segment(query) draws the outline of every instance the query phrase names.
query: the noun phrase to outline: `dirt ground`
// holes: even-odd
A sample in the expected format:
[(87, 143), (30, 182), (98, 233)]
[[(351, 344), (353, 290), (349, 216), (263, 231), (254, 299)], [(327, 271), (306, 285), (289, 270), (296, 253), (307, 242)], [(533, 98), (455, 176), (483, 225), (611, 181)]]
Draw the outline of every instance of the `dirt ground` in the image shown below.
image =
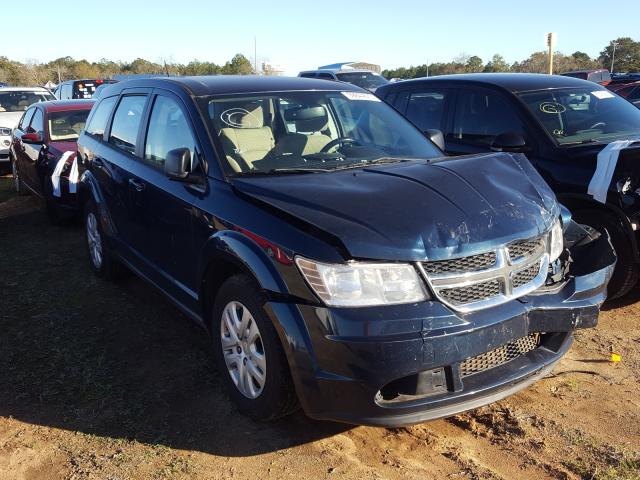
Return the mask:
[[(225, 394), (209, 353), (207, 337), (150, 287), (134, 277), (117, 286), (94, 278), (87, 267), (81, 227), (51, 227), (41, 205), (34, 198), (14, 196), (9, 178), (0, 178), (0, 479), (263, 479), (334, 478), (357, 479), (640, 479), (640, 312), (639, 291), (603, 312), (598, 328), (579, 333), (571, 350), (552, 375), (507, 400), (459, 416), (407, 428), (391, 429), (360, 427), (310, 421), (301, 412), (272, 424), (256, 423), (238, 415)], [(621, 363), (610, 363), (610, 351), (621, 353)]]

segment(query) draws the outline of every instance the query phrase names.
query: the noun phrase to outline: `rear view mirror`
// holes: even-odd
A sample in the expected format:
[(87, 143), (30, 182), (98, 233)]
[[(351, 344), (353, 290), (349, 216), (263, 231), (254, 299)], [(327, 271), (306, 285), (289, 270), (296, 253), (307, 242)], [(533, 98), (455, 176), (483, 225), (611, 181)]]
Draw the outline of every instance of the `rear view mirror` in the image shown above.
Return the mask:
[(444, 137), (441, 131), (437, 129), (428, 129), (424, 131), (424, 132), (427, 137), (432, 142), (439, 148), (443, 151), (445, 150), (445, 144)]
[(179, 148), (169, 151), (167, 154), (164, 167), (165, 173), (170, 179), (179, 180), (186, 180), (190, 173), (191, 165), (191, 151), (187, 148)]
[(43, 143), (42, 134), (39, 132), (35, 133), (29, 133), (23, 134), (21, 138), (23, 143), (28, 144), (39, 144)]
[(493, 140), (491, 144), (491, 150), (498, 152), (523, 152), (528, 150), (528, 147), (524, 138), (520, 133), (508, 132), (497, 135)]

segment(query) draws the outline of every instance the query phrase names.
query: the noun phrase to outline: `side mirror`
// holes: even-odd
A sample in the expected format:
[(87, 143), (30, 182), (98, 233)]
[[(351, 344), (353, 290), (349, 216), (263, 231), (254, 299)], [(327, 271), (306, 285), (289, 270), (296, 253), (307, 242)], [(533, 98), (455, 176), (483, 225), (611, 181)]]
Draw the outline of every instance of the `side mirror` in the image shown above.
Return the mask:
[(445, 151), (445, 143), (443, 134), (440, 130), (436, 129), (428, 129), (424, 131), (424, 132), (428, 139), (441, 149), (439, 150)]
[(491, 144), (491, 150), (497, 152), (525, 152), (529, 149), (524, 138), (520, 133), (508, 132), (497, 135), (493, 140)]
[(29, 133), (23, 134), (21, 138), (23, 143), (28, 144), (39, 144), (43, 143), (42, 134), (39, 132), (35, 133)]
[(187, 148), (178, 148), (168, 152), (165, 161), (164, 170), (167, 177), (174, 180), (187, 181), (190, 174), (191, 166), (191, 151)]

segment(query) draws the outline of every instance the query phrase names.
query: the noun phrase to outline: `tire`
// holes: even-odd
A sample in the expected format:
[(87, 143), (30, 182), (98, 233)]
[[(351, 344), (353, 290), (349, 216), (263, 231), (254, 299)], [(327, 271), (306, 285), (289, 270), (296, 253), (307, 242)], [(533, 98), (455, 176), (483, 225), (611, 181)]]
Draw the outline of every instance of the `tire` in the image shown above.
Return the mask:
[(637, 284), (639, 277), (639, 266), (635, 257), (633, 247), (627, 233), (616, 217), (608, 213), (596, 210), (581, 210), (573, 213), (573, 219), (579, 223), (585, 224), (601, 232), (605, 230), (609, 233), (612, 245), (617, 256), (617, 260), (614, 272), (608, 286), (608, 295), (607, 300), (611, 300), (622, 297), (626, 294)]
[(113, 281), (118, 280), (124, 276), (126, 272), (126, 268), (114, 258), (105, 241), (106, 239), (100, 221), (96, 206), (92, 199), (85, 203), (84, 216), (85, 242), (90, 266), (96, 276), (104, 279)]
[(14, 185), (14, 189), (17, 194), (21, 196), (27, 195), (28, 193), (27, 189), (24, 186), (20, 178), (19, 173), (15, 160), (11, 157), (11, 166), (12, 174)]
[[(253, 279), (246, 275), (240, 274), (231, 277), (222, 285), (216, 296), (211, 317), (211, 333), (213, 350), (217, 366), (230, 395), (240, 412), (257, 420), (266, 421), (277, 419), (294, 412), (298, 407), (298, 402), (286, 357), (275, 328), (264, 309), (265, 299)], [(242, 320), (247, 313), (249, 314), (243, 328)], [(242, 335), (237, 334), (242, 329)]]

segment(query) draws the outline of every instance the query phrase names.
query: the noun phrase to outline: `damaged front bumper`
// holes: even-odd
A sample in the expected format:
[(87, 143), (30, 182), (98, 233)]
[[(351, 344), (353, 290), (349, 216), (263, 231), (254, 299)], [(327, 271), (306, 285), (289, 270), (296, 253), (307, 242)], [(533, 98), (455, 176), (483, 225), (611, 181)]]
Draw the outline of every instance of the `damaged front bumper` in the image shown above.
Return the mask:
[(307, 338), (289, 338), (293, 349), (289, 357), (297, 392), (305, 412), (313, 418), (359, 424), (386, 426), (400, 426), (448, 416), (493, 402), (519, 391), (547, 374), (571, 346), (573, 330), (596, 326), (600, 307), (606, 297), (606, 286), (615, 266), (615, 255), (607, 236), (585, 230), (572, 222), (565, 234), (567, 272), (548, 281), (547, 285), (526, 296), (495, 307), (462, 314), (436, 301), (376, 308), (329, 308), (274, 302), (268, 303), (267, 311), (284, 326), (288, 323), (303, 325)]

